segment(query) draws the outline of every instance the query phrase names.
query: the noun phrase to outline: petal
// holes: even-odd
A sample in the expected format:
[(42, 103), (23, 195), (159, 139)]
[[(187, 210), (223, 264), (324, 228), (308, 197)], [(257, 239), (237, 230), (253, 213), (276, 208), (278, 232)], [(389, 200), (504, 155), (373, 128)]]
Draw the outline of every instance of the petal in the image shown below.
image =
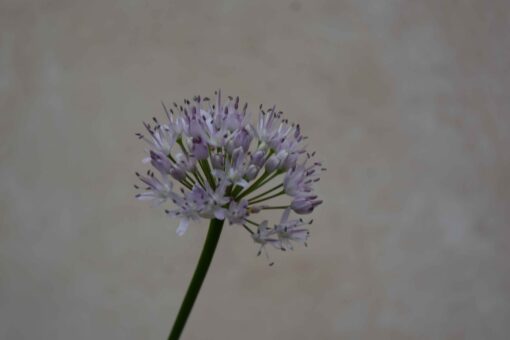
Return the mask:
[(152, 191), (148, 191), (137, 195), (136, 198), (136, 199), (144, 201), (145, 200), (151, 200), (155, 199), (155, 196), (153, 192)]
[(189, 220), (187, 219), (182, 219), (181, 218), (180, 223), (176, 231), (176, 232), (178, 236), (182, 236), (186, 231), (189, 225)]
[(290, 212), (290, 208), (286, 208), (288, 209), (285, 209), (282, 215), (280, 223), (281, 224), (285, 223), (288, 219)]
[(216, 219), (223, 220), (225, 219), (225, 209), (221, 208), (214, 210), (214, 215)]
[(242, 179), (241, 179), (237, 181), (236, 184), (242, 187), (242, 188), (246, 188), (249, 184), (246, 180)]

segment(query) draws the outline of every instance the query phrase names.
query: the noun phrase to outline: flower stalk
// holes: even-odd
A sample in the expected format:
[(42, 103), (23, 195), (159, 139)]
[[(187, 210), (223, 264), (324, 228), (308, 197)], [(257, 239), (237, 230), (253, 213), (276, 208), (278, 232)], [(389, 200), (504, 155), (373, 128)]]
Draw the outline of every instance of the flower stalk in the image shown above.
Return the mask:
[(210, 223), (209, 228), (201, 254), (191, 281), (178, 313), (171, 331), (168, 340), (178, 340), (183, 330), (206, 275), (211, 262), (219, 239), (221, 234), (224, 222), (224, 220), (212, 219)]

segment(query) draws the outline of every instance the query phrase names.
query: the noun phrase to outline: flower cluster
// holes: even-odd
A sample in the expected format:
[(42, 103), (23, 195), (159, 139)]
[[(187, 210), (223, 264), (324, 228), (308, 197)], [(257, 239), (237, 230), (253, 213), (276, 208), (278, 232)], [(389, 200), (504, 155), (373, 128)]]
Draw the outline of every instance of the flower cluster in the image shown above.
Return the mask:
[[(251, 116), (245, 103), (241, 108), (238, 97), (222, 101), (221, 92), (217, 91), (214, 100), (197, 96), (191, 101), (185, 99), (183, 105), (174, 104), (170, 110), (163, 104), (166, 115), (165, 123), (153, 117), (153, 123), (144, 123), (147, 133), (136, 135), (150, 145), (143, 163), (149, 163), (156, 171), (149, 170), (145, 175), (135, 173), (144, 186), (134, 186), (142, 191), (135, 196), (141, 200), (151, 200), (156, 206), (171, 201), (171, 208), (164, 210), (168, 215), (180, 220), (176, 233), (181, 236), (186, 230), (190, 222), (201, 218), (225, 220), (242, 226), (251, 233), (252, 239), (260, 245), (259, 254), (268, 244), (282, 250), (292, 249), (292, 242), (306, 244), (309, 232), (303, 225), (311, 223), (300, 219), (288, 220), (291, 212), (301, 215), (311, 213), (321, 202), (312, 188), (324, 169), (320, 162), (314, 161), (315, 153), (307, 153), (304, 143), (306, 139), (302, 134), (300, 126), (282, 118), (282, 113), (276, 111), (275, 107), (265, 110), (260, 106), (255, 125), (250, 120)], [(256, 223), (251, 217), (269, 209), (283, 209), (282, 217), (279, 223), (270, 228), (266, 219)], [(269, 200), (280, 200), (286, 197), (284, 205), (268, 205)]]

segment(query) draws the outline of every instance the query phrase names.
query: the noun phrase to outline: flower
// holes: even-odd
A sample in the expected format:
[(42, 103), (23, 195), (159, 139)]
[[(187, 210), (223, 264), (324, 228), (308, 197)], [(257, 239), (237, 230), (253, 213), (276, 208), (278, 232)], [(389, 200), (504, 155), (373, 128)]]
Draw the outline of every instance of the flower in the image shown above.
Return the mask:
[(278, 239), (274, 238), (274, 236), (276, 233), (275, 229), (268, 228), (268, 221), (264, 220), (259, 224), (255, 233), (252, 233), (253, 241), (261, 245), (260, 246), (258, 253), (259, 256), (263, 250), (268, 258), (266, 247), (265, 249), (266, 244), (269, 244), (278, 249), (278, 248), (283, 250), (281, 243)]
[(292, 220), (288, 221), (290, 210), (290, 208), (288, 208), (283, 212), (280, 223), (275, 226), (275, 231), (278, 236), (280, 246), (282, 250), (289, 249), (293, 250), (292, 241), (304, 244), (306, 246), (306, 242), (310, 232), (306, 229), (300, 227), (305, 224), (311, 224), (312, 221), (305, 223), (302, 219)]
[[(171, 204), (165, 211), (169, 217), (180, 219), (176, 234), (183, 235), (191, 222), (201, 219), (211, 219), (228, 220), (231, 225), (239, 225), (249, 231), (254, 242), (260, 245), (259, 254), (263, 251), (267, 254), (265, 246), (268, 244), (279, 250), (292, 249), (294, 243), (306, 244), (309, 232), (303, 225), (311, 223), (298, 219), (289, 219), (292, 212), (300, 215), (309, 214), (322, 202), (314, 190), (315, 183), (319, 181), (321, 172), (325, 170), (320, 162), (314, 160), (315, 152), (308, 153), (304, 142), (307, 138), (303, 135), (299, 124), (290, 123), (274, 106), (266, 111), (260, 105), (257, 122), (251, 122), (247, 104), (240, 106), (239, 97), (223, 100), (219, 90), (214, 101), (196, 95), (192, 101), (186, 99), (182, 105), (174, 103), (170, 110), (162, 103), (168, 121), (161, 122), (155, 117), (152, 124), (144, 123), (146, 134), (135, 134), (147, 143), (147, 156), (142, 161), (157, 171), (149, 170), (146, 176), (136, 175), (145, 187), (134, 185), (136, 189), (143, 190), (135, 196), (141, 200), (151, 200), (156, 207), (165, 203)], [(283, 209), (281, 220), (270, 229), (267, 219), (257, 223), (252, 218), (269, 209)], [(269, 205), (269, 200), (289, 197), (285, 205)], [(254, 232), (248, 225), (256, 227)]]
[(249, 214), (248, 207), (249, 203), (246, 199), (242, 199), (239, 203), (233, 200), (230, 203), (229, 208), (227, 214), (228, 219), (230, 224), (236, 224), (243, 223), (245, 218)]
[[(172, 188), (172, 182), (170, 182), (166, 176), (162, 176), (163, 179), (161, 181), (153, 175), (155, 174), (149, 170), (147, 173), (148, 177), (140, 175), (138, 172), (136, 174), (141, 182), (147, 185), (144, 192), (136, 194), (135, 197), (141, 200), (153, 200), (155, 205), (159, 205), (163, 203), (170, 197), (173, 195)], [(141, 188), (135, 185), (136, 190)]]

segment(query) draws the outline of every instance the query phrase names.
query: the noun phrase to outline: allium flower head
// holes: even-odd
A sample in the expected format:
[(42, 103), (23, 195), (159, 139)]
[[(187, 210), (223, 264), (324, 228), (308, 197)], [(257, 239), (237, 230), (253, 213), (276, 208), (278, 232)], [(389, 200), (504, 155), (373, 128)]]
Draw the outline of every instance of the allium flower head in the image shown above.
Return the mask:
[[(256, 121), (252, 123), (247, 103), (241, 106), (238, 98), (229, 97), (224, 102), (218, 90), (215, 100), (195, 96), (192, 101), (187, 100), (181, 105), (174, 103), (170, 110), (163, 104), (166, 115), (165, 122), (153, 117), (153, 123), (144, 123), (146, 133), (137, 133), (138, 137), (148, 143), (147, 154), (143, 162), (152, 166), (145, 177), (137, 173), (138, 179), (143, 183), (142, 187), (135, 185), (141, 192), (135, 196), (141, 200), (150, 200), (156, 205), (169, 204), (165, 210), (169, 216), (179, 220), (176, 234), (183, 235), (190, 223), (201, 218), (225, 220), (232, 225), (240, 225), (250, 232), (253, 240), (260, 245), (259, 255), (268, 244), (279, 250), (293, 249), (293, 243), (305, 244), (310, 232), (304, 226), (312, 223), (299, 218), (291, 218), (290, 214), (309, 214), (322, 202), (314, 191), (314, 185), (320, 178), (320, 173), (325, 170), (320, 162), (314, 160), (315, 152), (307, 152), (300, 125), (289, 122), (274, 106), (266, 111), (260, 106)], [(272, 228), (268, 227), (268, 221), (258, 218), (265, 210), (282, 209), (282, 218)], [(277, 201), (278, 205), (270, 204)]]

